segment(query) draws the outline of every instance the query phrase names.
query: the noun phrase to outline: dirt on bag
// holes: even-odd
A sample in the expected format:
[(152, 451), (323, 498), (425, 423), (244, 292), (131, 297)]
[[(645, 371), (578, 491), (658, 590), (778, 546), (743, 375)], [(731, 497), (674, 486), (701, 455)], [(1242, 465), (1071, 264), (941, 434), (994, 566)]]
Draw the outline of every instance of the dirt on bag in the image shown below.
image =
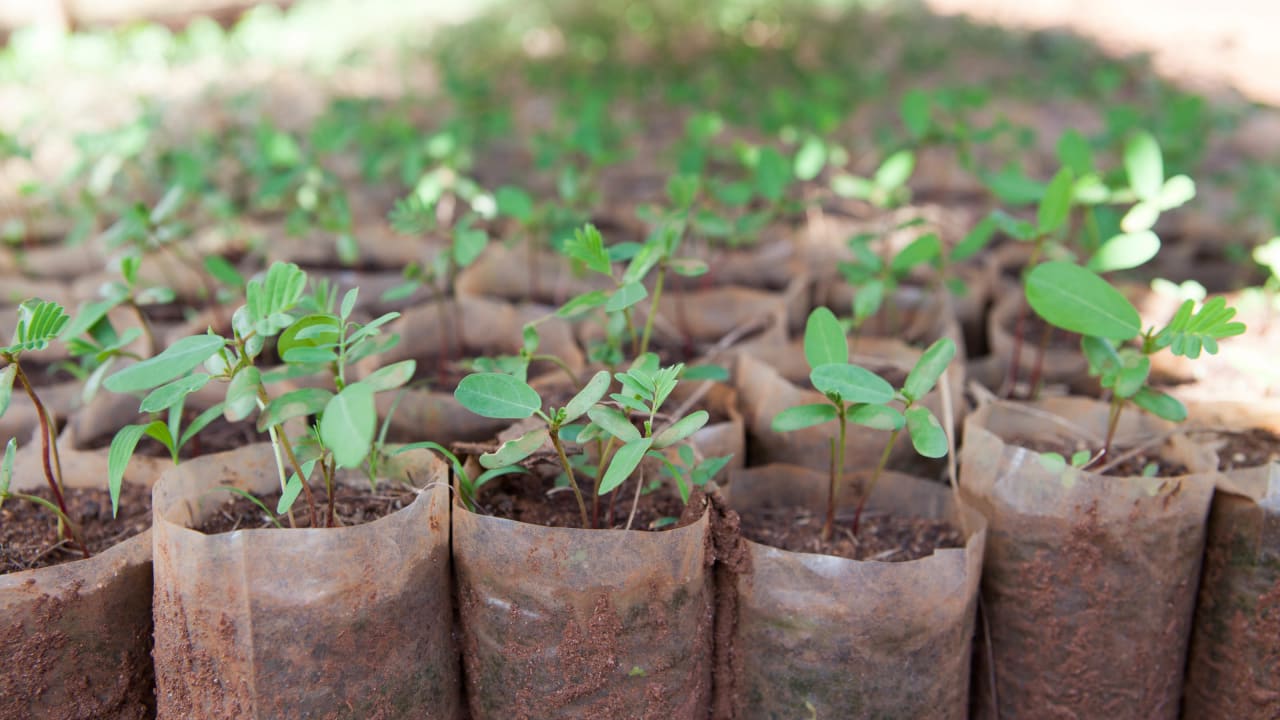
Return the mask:
[(1081, 398), (1063, 398), (1032, 403), (992, 402), (968, 417), (961, 463), (961, 492), (990, 522), (982, 590), (987, 628), (979, 636), (974, 691), (975, 718), (1066, 717), (1178, 718), (1181, 684), (1213, 483), (1213, 458), (1166, 423), (1134, 410), (1122, 416), (1114, 448), (1151, 444), (1162, 465), (1182, 464), (1193, 473), (1175, 477), (1111, 476), (1043, 462), (1038, 452), (1007, 443), (1008, 438), (1102, 447), (1109, 404)]
[(707, 716), (711, 694), (713, 593), (708, 515), (701, 497), (677, 528), (658, 532), (541, 527), (496, 517), (477, 515), (455, 505), (453, 515), (454, 546), (468, 699), (472, 720), (501, 719), (603, 718), (702, 719)]
[(406, 479), (424, 491), (406, 508), (360, 526), (317, 529), (253, 529), (208, 536), (195, 530), (235, 495), (216, 488), (229, 484), (263, 497), (279, 487), (271, 445), (262, 444), (188, 461), (165, 475), (155, 489), (156, 582), (155, 597), (158, 718), (198, 717), (433, 718), (452, 720), (461, 714), (456, 644), (454, 640), (448, 533), (448, 491), (444, 466), (424, 450), (398, 457), (387, 476)]
[[(980, 515), (955, 503), (953, 493), (944, 486), (891, 472), (882, 477), (868, 503), (869, 511), (948, 520), (964, 534), (963, 547), (936, 550), (926, 557), (906, 562), (855, 561), (828, 555), (789, 552), (746, 540), (747, 559), (722, 565), (723, 588), (734, 593), (734, 603), (720, 606), (733, 617), (717, 617), (718, 637), (728, 641), (728, 648), (717, 647), (717, 717), (742, 720), (816, 717), (965, 718), (970, 680), (971, 644), (986, 529)], [(726, 491), (727, 505), (740, 515), (780, 506), (824, 507), (828, 476), (796, 466), (772, 465), (735, 472)], [(840, 510), (851, 511), (857, 502), (858, 478), (841, 492)]]

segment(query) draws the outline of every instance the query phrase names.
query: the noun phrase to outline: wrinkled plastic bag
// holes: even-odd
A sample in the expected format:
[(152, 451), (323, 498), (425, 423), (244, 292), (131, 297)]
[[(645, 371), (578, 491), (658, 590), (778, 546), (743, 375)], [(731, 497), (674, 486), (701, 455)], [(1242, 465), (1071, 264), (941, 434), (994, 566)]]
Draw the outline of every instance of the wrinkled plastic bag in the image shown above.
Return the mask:
[(208, 536), (192, 529), (234, 496), (214, 488), (228, 484), (262, 496), (279, 488), (271, 445), (262, 444), (188, 461), (164, 475), (154, 490), (155, 609), (158, 718), (228, 717), (389, 718), (458, 718), (461, 708), (451, 589), (446, 473), (444, 465), (424, 450), (397, 457), (397, 472), (425, 490), (408, 507), (368, 524), (332, 529), (251, 529)]

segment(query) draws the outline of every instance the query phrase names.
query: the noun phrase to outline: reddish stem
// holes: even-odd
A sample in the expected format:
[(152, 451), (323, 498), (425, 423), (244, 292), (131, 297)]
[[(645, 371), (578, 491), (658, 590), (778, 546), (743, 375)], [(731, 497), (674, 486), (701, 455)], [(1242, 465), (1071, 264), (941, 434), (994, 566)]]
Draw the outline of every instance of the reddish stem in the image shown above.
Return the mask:
[[(42, 468), (54, 499), (60, 511), (69, 522), (71, 517), (67, 509), (61, 483), (61, 477), (55, 477), (52, 462), (52, 434), (49, 424), (50, 420), (45, 407), (35, 392), (22, 368), (15, 358), (8, 358), (15, 368), (15, 377), (21, 384), (28, 397), (37, 411), (40, 431)], [(79, 547), (85, 558), (89, 557), (90, 553), (85, 543), (71, 525), (66, 530)]]

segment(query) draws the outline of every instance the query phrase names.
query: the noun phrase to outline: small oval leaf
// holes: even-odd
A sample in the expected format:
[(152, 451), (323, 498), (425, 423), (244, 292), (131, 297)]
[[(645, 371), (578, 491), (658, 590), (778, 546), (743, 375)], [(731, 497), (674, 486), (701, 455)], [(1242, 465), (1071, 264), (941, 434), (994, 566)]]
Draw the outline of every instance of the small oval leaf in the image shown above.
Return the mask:
[(479, 463), (486, 469), (500, 468), (518, 463), (540, 448), (549, 438), (546, 428), (537, 428), (514, 440), (505, 442), (495, 451), (491, 453), (485, 453), (480, 456)]
[(955, 342), (945, 337), (934, 342), (922, 355), (909, 373), (903, 385), (903, 394), (912, 401), (917, 401), (931, 391), (956, 354)]
[(813, 309), (807, 320), (804, 337), (804, 350), (806, 359), (811, 369), (824, 365), (848, 362), (848, 348), (843, 327), (830, 309), (821, 306)]
[(709, 413), (703, 410), (699, 410), (681, 419), (655, 436), (653, 446), (657, 449), (662, 449), (670, 446), (690, 436), (705, 426), (709, 419)]
[(930, 458), (940, 458), (945, 456), (948, 450), (946, 434), (937, 418), (926, 408), (922, 406), (916, 406), (908, 409), (905, 414), (906, 424), (913, 446), (920, 455)]
[(810, 374), (810, 380), (814, 387), (824, 394), (838, 394), (843, 402), (883, 404), (892, 401), (895, 395), (894, 390), (890, 384), (874, 372), (858, 366), (845, 363), (818, 366)]
[(632, 442), (640, 438), (640, 433), (631, 423), (625, 414), (615, 408), (597, 405), (589, 409), (587, 414), (595, 425), (610, 435), (626, 442)]
[(1032, 308), (1048, 323), (1071, 332), (1122, 341), (1135, 337), (1142, 330), (1138, 312), (1126, 298), (1106, 281), (1091, 271), (1069, 262), (1056, 261), (1041, 264), (1031, 270), (1026, 279), (1026, 297)]
[(104, 381), (104, 386), (113, 392), (128, 393), (154, 388), (175, 379), (198, 366), (224, 346), (225, 340), (217, 335), (198, 335), (179, 339), (157, 356), (136, 363), (119, 371)]
[(615, 489), (623, 483), (640, 464), (653, 442), (653, 438), (641, 438), (624, 445), (616, 451), (600, 484), (598, 494), (602, 496)]
[(772, 430), (776, 432), (788, 432), (798, 430), (832, 421), (837, 418), (837, 410), (833, 405), (825, 403), (796, 406), (786, 409), (774, 416), (771, 425)]
[(608, 371), (602, 370), (595, 374), (581, 390), (565, 405), (563, 423), (570, 423), (578, 419), (603, 398), (611, 383), (611, 377)]
[(347, 386), (329, 401), (322, 415), (320, 425), (320, 436), (325, 446), (331, 451), (338, 466), (349, 468), (358, 467), (369, 453), (376, 427), (376, 411), (372, 389), (360, 382)]
[(523, 381), (513, 376), (500, 373), (476, 373), (463, 378), (456, 389), (454, 395), (458, 402), (475, 414), (496, 419), (523, 419), (529, 417), (541, 408), (541, 400), (536, 391)]

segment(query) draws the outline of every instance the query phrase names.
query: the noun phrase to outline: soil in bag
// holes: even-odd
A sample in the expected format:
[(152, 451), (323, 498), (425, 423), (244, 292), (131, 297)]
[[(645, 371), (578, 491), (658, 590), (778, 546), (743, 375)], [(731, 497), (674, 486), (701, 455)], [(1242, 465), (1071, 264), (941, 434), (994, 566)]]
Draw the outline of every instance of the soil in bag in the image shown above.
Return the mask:
[(743, 517), (741, 523), (743, 534), (752, 541), (789, 551), (830, 555), (853, 560), (870, 560), (892, 562), (909, 561), (929, 556), (937, 549), (964, 547), (964, 535), (945, 520), (871, 512), (865, 512), (861, 519), (858, 534), (854, 535), (850, 528), (849, 518), (836, 518), (839, 524), (832, 538), (825, 540), (820, 536), (824, 519), (822, 513), (806, 507), (779, 507), (758, 510)]
[[(14, 498), (6, 501), (0, 508), (0, 574), (50, 566), (84, 558), (79, 546), (58, 537), (56, 515), (45, 507), (29, 501)], [(80, 526), (81, 534), (91, 554), (96, 554), (148, 529), (151, 524), (150, 510), (151, 494), (147, 488), (127, 483), (122, 486), (119, 516), (113, 518), (109, 493), (104, 489), (67, 487), (63, 493), (68, 513)], [(52, 501), (52, 492), (45, 486), (25, 493)]]
[[(665, 487), (641, 496), (630, 530), (584, 530), (572, 491), (524, 476), (497, 478), (479, 494), (480, 507), (528, 520), (568, 526), (546, 527), (506, 518), (476, 514), (455, 505), (453, 514), (454, 560), (459, 591), (464, 669), (472, 719), (647, 718), (666, 720), (706, 720), (711, 690), (712, 601), (708, 524), (705, 500), (696, 492), (687, 507)], [(636, 486), (634, 477), (621, 486), (609, 527), (626, 527)], [(602, 526), (608, 518), (608, 497), (602, 499)], [(664, 528), (658, 532), (639, 532), (636, 528)]]
[[(380, 483), (377, 488), (337, 486), (334, 503), (335, 526), (353, 526), (374, 521), (406, 507), (416, 499), (417, 493), (405, 486)], [(294, 525), (290, 525), (288, 517), (284, 515), (268, 515), (259, 504), (245, 497), (237, 496), (222, 506), (196, 529), (205, 534), (218, 534), (242, 529), (274, 527), (277, 521), (283, 525), (300, 528), (311, 527), (311, 517), (305, 502), (300, 496), (293, 504)], [(313, 492), (319, 516), (319, 527), (327, 527), (328, 494), (324, 488), (315, 488)], [(276, 508), (280, 498), (280, 493), (272, 493), (256, 498), (269, 509)]]

